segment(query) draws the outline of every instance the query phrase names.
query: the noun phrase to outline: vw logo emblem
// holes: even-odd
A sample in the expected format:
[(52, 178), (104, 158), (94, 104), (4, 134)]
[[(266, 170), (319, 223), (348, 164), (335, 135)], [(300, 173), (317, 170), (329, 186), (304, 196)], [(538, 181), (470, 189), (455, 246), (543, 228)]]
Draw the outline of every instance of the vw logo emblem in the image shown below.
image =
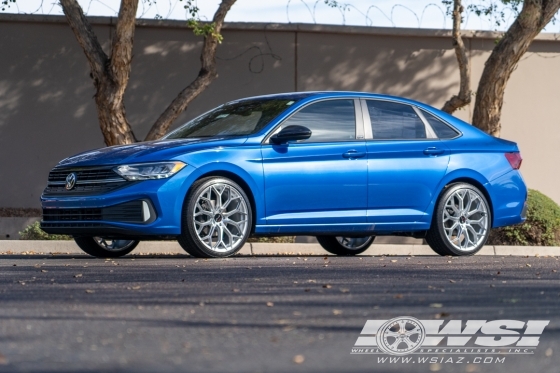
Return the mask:
[(72, 190), (74, 187), (76, 183), (77, 177), (75, 173), (70, 173), (66, 178), (66, 187), (65, 185), (66, 190)]
[(399, 317), (386, 321), (379, 329), (376, 336), (376, 341), (379, 348), (386, 353), (394, 355), (404, 355), (412, 353), (421, 347), (426, 335), (425, 328), (419, 320), (411, 317)]

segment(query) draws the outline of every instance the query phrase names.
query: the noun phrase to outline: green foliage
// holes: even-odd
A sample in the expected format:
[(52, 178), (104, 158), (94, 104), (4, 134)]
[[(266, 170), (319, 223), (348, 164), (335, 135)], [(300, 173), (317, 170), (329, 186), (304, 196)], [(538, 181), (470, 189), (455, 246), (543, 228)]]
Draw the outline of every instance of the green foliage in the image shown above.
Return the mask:
[(223, 37), (220, 33), (216, 32), (215, 25), (214, 23), (201, 23), (197, 20), (193, 18), (187, 21), (188, 26), (193, 29), (194, 34), (198, 36), (202, 36), (206, 37), (209, 36), (217, 40), (218, 43), (221, 43), (223, 41)]
[[(466, 7), (466, 11), (471, 13), (479, 17), (485, 17), (487, 18), (498, 27), (508, 22), (508, 15), (512, 13), (516, 17), (519, 15), (523, 1), (524, 0), (500, 0), (496, 1), (483, 1), (473, 4), (468, 4)], [(442, 4), (446, 7), (448, 15), (451, 15), (454, 3), (454, 0), (442, 0)]]
[(71, 236), (65, 235), (49, 234), (45, 232), (40, 228), (40, 222), (35, 222), (27, 227), (21, 232), (19, 232), (21, 240), (69, 240), (73, 239)]
[(528, 199), (528, 207), (527, 220), (523, 224), (495, 229), (491, 233), (489, 239), (488, 244), (493, 245), (518, 245), (541, 246), (556, 246), (560, 245), (560, 206), (547, 196), (535, 190), (529, 190)]

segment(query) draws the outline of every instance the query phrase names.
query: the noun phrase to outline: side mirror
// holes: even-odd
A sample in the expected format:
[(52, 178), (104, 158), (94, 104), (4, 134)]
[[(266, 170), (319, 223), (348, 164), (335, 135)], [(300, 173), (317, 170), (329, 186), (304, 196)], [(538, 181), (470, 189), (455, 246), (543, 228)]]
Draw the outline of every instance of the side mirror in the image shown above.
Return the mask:
[(304, 140), (310, 138), (312, 134), (312, 131), (306, 127), (298, 125), (291, 125), (284, 128), (278, 133), (274, 135), (270, 139), (270, 141), (275, 144), (282, 144), (286, 143), (290, 141)]

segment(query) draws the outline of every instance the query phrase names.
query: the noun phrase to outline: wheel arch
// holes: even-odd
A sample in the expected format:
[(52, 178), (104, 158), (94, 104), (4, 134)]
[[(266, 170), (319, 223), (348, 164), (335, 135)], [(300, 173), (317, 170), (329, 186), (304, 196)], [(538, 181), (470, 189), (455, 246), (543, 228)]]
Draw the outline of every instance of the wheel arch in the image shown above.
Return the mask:
[[(251, 234), (253, 234), (256, 226), (257, 208), (254, 194), (251, 188), (247, 182), (243, 178), (236, 174), (232, 172), (224, 170), (214, 170), (202, 174), (197, 177), (188, 189), (185, 196), (187, 196), (196, 182), (204, 178), (215, 177), (221, 177), (229, 179), (233, 181), (241, 187), (249, 199), (249, 202), (251, 206), (252, 215)], [(186, 202), (187, 198), (184, 198), (183, 207)]]
[(445, 191), (451, 186), (458, 183), (464, 183), (472, 185), (481, 191), (488, 202), (491, 215), (490, 227), (494, 226), (493, 225), (494, 219), (494, 209), (492, 200), (488, 191), (484, 184), (478, 180), (472, 177), (462, 176), (463, 177), (458, 177), (448, 181), (440, 191), (436, 199), (432, 209), (432, 217), (433, 219), (435, 209)]

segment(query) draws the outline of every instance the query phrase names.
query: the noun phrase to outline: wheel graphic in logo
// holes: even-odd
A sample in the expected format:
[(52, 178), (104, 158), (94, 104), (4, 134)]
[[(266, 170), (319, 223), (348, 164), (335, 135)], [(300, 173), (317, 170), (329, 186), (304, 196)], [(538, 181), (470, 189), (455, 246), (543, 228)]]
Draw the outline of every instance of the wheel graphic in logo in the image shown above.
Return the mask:
[(426, 335), (425, 328), (419, 320), (411, 317), (397, 317), (386, 322), (380, 327), (377, 333), (376, 338), (377, 345), (383, 352), (394, 355), (404, 355), (412, 353), (421, 347)]
[(77, 179), (77, 177), (75, 173), (70, 173), (66, 178), (66, 187), (65, 185), (66, 190), (70, 190), (73, 189), (76, 183)]

